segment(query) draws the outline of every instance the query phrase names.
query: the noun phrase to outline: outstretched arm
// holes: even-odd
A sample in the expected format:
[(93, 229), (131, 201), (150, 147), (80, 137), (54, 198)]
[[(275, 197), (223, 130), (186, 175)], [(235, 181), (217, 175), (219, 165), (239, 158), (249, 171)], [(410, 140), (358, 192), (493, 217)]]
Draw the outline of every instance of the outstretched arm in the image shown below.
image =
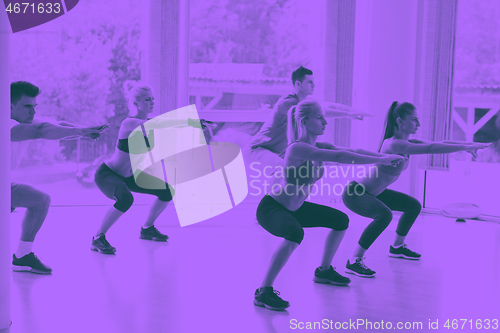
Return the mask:
[(480, 144), (476, 143), (472, 144), (462, 144), (438, 142), (427, 142), (415, 143), (412, 139), (411, 141), (401, 140), (392, 140), (390, 144), (390, 150), (398, 154), (405, 154), (409, 155), (422, 154), (444, 154), (456, 152), (461, 151), (465, 151), (484, 148), (488, 147), (488, 144)]
[(128, 127), (132, 128), (136, 128), (143, 124), (143, 123), (147, 121), (155, 127), (162, 128), (181, 126), (188, 126), (201, 129), (205, 129), (206, 127), (215, 128), (216, 124), (212, 122), (202, 119), (193, 119), (189, 118), (185, 119), (173, 119), (157, 117), (152, 119), (145, 120), (141, 119), (129, 119), (127, 125)]
[[(103, 132), (109, 128), (109, 125), (105, 124), (107, 125), (100, 126), (96, 126), (93, 128), (98, 129), (102, 129), (101, 133), (93, 133), (82, 136), (77, 135), (64, 138), (64, 140), (72, 140), (81, 138), (86, 139), (97, 141), (97, 140), (101, 135), (102, 131)], [(58, 121), (56, 124), (60, 126), (75, 128), (84, 128), (84, 126), (79, 125), (75, 124), (65, 121)]]
[(389, 164), (398, 163), (405, 159), (404, 157), (397, 155), (392, 155), (374, 156), (364, 155), (341, 149), (321, 149), (302, 142), (298, 142), (293, 144), (289, 147), (291, 156), (299, 156), (304, 159), (310, 160), (330, 162), (335, 162), (347, 164), (374, 164), (378, 163), (383, 164)]
[(424, 141), (416, 139), (410, 139), (409, 142), (414, 143), (420, 144), (425, 143), (423, 144), (438, 143), (454, 144), (465, 145), (472, 145), (476, 144), (474, 142), (470, 142), (458, 141), (447, 140), (436, 142), (432, 142)]
[(380, 157), (386, 156), (388, 154), (383, 154), (366, 150), (362, 149), (360, 149), (340, 148), (330, 143), (324, 142), (318, 142), (317, 145), (318, 147), (323, 149), (338, 150), (342, 150), (354, 153), (361, 155), (371, 156)]
[(353, 108), (353, 107), (337, 103), (327, 102), (322, 102), (323, 106), (324, 106), (326, 115), (331, 117), (346, 118), (352, 118), (356, 119), (363, 120), (363, 117), (372, 117), (375, 115)]
[(76, 127), (61, 126), (47, 122), (40, 122), (42, 123), (30, 124), (19, 124), (11, 128), (11, 141), (17, 142), (22, 141), (39, 139), (56, 140), (64, 139), (69, 137), (82, 136), (93, 134), (98, 134), (102, 131), (101, 127), (84, 127), (80, 128)]
[(72, 123), (65, 121), (59, 121), (55, 123), (56, 125), (68, 127), (82, 127), (77, 125), (76, 125)]

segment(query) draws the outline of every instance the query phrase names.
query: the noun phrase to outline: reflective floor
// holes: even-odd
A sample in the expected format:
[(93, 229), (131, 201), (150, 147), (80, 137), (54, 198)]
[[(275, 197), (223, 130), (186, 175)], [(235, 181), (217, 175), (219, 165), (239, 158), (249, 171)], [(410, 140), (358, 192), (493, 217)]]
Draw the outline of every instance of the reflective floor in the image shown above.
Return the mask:
[[(286, 312), (275, 312), (254, 306), (252, 300), (254, 291), (260, 284), (271, 255), (280, 240), (264, 231), (255, 220), (255, 205), (245, 204), (211, 220), (181, 228), (173, 206), (169, 206), (156, 225), (171, 237), (168, 243), (157, 243), (138, 239), (139, 229), (149, 207), (137, 204), (108, 232), (108, 241), (117, 248), (116, 256), (107, 256), (90, 251), (91, 238), (107, 208), (103, 206), (71, 207), (52, 207), (46, 222), (36, 239), (35, 253), (55, 271), (50, 277), (24, 273), (12, 273), (11, 290), (13, 324), (7, 333), (84, 332), (126, 333), (131, 332), (269, 332), (284, 332), (297, 331), (299, 323), (317, 322), (315, 331), (323, 331), (327, 322), (333, 330), (344, 322), (371, 321), (374, 332), (377, 324), (391, 322), (393, 330), (400, 321), (408, 328), (416, 322), (422, 322), (422, 328), (406, 329), (412, 332), (449, 331), (442, 326), (450, 319), (485, 320), (500, 319), (500, 223), (472, 221), (460, 224), (451, 219), (430, 215), (420, 217), (406, 240), (410, 247), (423, 255), (423, 260), (416, 262), (390, 258), (386, 254), (394, 236), (396, 225), (395, 220), (367, 253), (366, 264), (379, 273), (372, 280), (351, 276), (352, 282), (348, 288), (315, 284), (312, 280), (314, 269), (319, 265), (323, 243), (327, 233), (325, 229), (307, 229), (304, 239), (276, 281), (275, 287), (292, 306)], [(342, 272), (359, 236), (369, 220), (349, 213), (351, 219), (350, 226), (333, 263)], [(23, 211), (12, 214), (11, 225), (12, 250), (17, 244)], [(349, 332), (369, 332), (371, 328), (358, 322), (360, 327), (349, 326)], [(437, 320), (440, 330), (429, 329), (429, 323)], [(462, 331), (473, 331), (468, 321)]]

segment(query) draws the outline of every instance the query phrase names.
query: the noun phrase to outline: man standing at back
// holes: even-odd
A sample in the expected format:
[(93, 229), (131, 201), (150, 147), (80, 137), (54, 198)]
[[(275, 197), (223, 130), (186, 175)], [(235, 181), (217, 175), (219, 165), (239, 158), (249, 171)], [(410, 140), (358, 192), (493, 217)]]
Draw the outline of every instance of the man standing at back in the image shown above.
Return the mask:
[[(314, 93), (315, 84), (312, 71), (301, 66), (292, 73), (293, 93), (282, 97), (278, 100), (269, 116), (257, 134), (248, 142), (243, 151), (247, 168), (247, 175), (250, 179), (250, 185), (253, 189), (252, 180), (263, 177), (270, 179), (272, 174), (276, 168), (282, 166), (283, 162), (282, 154), (284, 153), (288, 145), (286, 131), (287, 133), (287, 113), (290, 108)], [(365, 116), (371, 116), (368, 114), (356, 112), (353, 108), (340, 104), (328, 102), (322, 102), (326, 107), (327, 115), (331, 117), (343, 117), (361, 119)], [(260, 195), (260, 193), (254, 193), (254, 195)]]
[[(63, 122), (58, 125), (47, 122), (33, 123), (37, 103), (36, 99), (40, 92), (39, 88), (28, 82), (19, 81), (11, 84), (11, 118), (10, 122), (11, 134), (11, 171), (17, 167), (31, 140), (41, 139), (56, 140), (85, 136), (96, 139), (107, 126), (93, 127), (77, 127), (72, 124)], [(22, 224), (21, 238), (13, 257), (12, 267), (14, 271), (22, 271), (43, 274), (50, 274), (52, 269), (41, 262), (34, 254), (32, 250), (34, 239), (45, 219), (49, 209), (51, 199), (49, 195), (36, 189), (29, 185), (11, 182), (11, 204), (12, 210), (18, 207), (23, 207), (27, 208)]]

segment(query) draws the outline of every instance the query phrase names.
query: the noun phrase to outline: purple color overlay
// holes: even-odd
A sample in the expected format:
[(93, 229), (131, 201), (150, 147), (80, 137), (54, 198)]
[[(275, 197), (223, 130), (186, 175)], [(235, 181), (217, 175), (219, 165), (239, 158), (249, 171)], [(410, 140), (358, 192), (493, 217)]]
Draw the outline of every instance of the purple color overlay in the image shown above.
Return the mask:
[[(53, 20), (65, 14), (63, 0), (45, 1), (47, 0), (36, 0), (27, 2), (10, 0), (4, 0), (5, 7), (8, 11), (8, 15), (13, 33), (23, 31), (43, 24)], [(78, 2), (78, 0), (65, 0), (66, 10), (68, 11), (74, 8)]]
[(69, 11), (72, 9), (78, 4), (79, 0), (64, 0), (66, 6), (66, 10)]
[[(127, 114), (122, 88), (124, 80), (139, 80), (148, 43), (141, 40), (147, 28), (155, 25), (144, 14), (145, 0), (65, 0), (67, 14), (8, 14), (13, 33), (31, 29), (32, 34), (16, 34), (11, 37), (11, 79), (31, 81), (41, 87), (36, 116), (40, 121), (65, 121), (88, 126), (108, 122), (111, 128), (98, 141), (72, 140), (51, 141), (33, 140), (20, 166), (10, 174), (13, 181), (27, 183), (52, 196), (50, 212), (35, 241), (35, 253), (54, 269), (53, 277), (12, 274), (12, 332), (90, 332), (290, 332), (290, 319), (306, 322), (326, 318), (342, 322), (362, 318), (374, 321), (422, 321), (424, 329), (418, 332), (443, 331), (446, 319), (499, 319), (500, 225), (491, 221), (470, 220), (458, 225), (452, 217), (421, 214), (407, 238), (413, 249), (424, 254), (420, 263), (387, 258), (387, 247), (393, 242), (397, 216), (370, 249), (368, 264), (380, 274), (374, 279), (352, 278), (351, 287), (341, 288), (312, 284), (312, 273), (319, 262), (327, 231), (319, 228), (307, 231), (303, 242), (278, 277), (275, 288), (292, 304), (288, 312), (273, 312), (252, 306), (253, 291), (259, 287), (270, 259), (281, 241), (263, 230), (254, 219), (261, 196), (248, 195), (239, 207), (230, 195), (233, 208), (195, 225), (180, 228), (175, 209), (169, 205), (156, 224), (170, 236), (169, 245), (138, 240), (138, 230), (148, 215), (153, 196), (134, 194), (134, 205), (109, 232), (110, 242), (119, 249), (116, 258), (90, 252), (91, 237), (114, 201), (107, 199), (92, 182), (96, 169), (114, 152), (120, 124)], [(291, 93), (290, 73), (301, 64), (315, 72), (316, 88), (313, 98), (324, 99), (326, 87), (341, 82), (331, 71), (337, 46), (324, 40), (324, 8), (304, 0), (271, 1), (217, 0), (191, 0), (189, 104), (195, 104), (201, 118), (216, 121), (219, 126), (205, 139), (211, 146), (211, 163), (206, 145), (196, 148), (205, 152), (180, 173), (181, 184), (210, 173), (228, 164), (260, 128), (279, 97)], [(483, 150), (473, 162), (466, 153), (452, 153), (449, 172), (429, 171), (409, 167), (391, 188), (415, 196), (427, 208), (438, 210), (447, 205), (460, 202), (478, 205), (485, 219), (499, 221), (500, 105), (500, 23), (500, 1), (458, 0), (454, 72), (453, 117), (449, 140), (491, 142), (493, 147)], [(351, 147), (376, 151), (382, 133), (384, 118), (392, 100), (412, 102), (419, 84), (416, 80), (417, 5), (387, 0), (356, 3), (356, 31), (352, 105), (376, 116), (351, 123)], [(353, 213), (343, 206), (338, 196), (319, 194), (310, 201), (337, 208), (350, 216), (350, 226), (334, 260), (340, 274), (369, 220)], [(17, 209), (11, 216), (11, 248), (15, 252), (25, 209)], [(328, 118), (328, 130), (321, 140), (332, 142), (339, 124)], [(439, 320), (440, 330), (428, 330), (428, 320)], [(351, 179), (325, 179), (331, 186)], [(231, 193), (229, 176), (223, 175)]]

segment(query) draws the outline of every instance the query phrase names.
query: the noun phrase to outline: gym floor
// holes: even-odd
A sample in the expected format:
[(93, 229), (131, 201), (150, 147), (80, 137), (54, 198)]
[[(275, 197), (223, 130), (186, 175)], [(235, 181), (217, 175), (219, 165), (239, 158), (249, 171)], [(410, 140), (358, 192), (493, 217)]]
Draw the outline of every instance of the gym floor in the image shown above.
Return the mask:
[[(500, 320), (500, 223), (472, 221), (457, 223), (452, 219), (434, 215), (421, 215), (407, 238), (408, 247), (422, 254), (422, 260), (416, 261), (389, 258), (386, 254), (394, 236), (396, 219), (367, 252), (366, 264), (378, 273), (372, 280), (347, 274), (352, 280), (351, 286), (343, 287), (315, 284), (312, 280), (314, 270), (319, 264), (327, 231), (319, 228), (306, 230), (305, 238), (279, 276), (274, 287), (292, 304), (287, 311), (276, 312), (254, 306), (252, 302), (254, 291), (260, 284), (273, 252), (281, 240), (265, 232), (255, 221), (255, 204), (243, 204), (211, 220), (181, 228), (172, 205), (158, 219), (157, 227), (170, 237), (168, 244), (139, 240), (139, 229), (149, 206), (139, 204), (133, 206), (109, 232), (107, 238), (117, 249), (116, 255), (110, 256), (90, 251), (91, 238), (108, 206), (52, 207), (35, 243), (34, 252), (54, 270), (51, 276), (13, 272), (11, 281), (12, 327), (1, 333), (90, 332), (122, 333), (133, 332), (190, 332), (290, 332), (300, 328), (299, 323), (328, 321), (335, 329), (335, 323), (368, 321), (375, 325), (390, 322), (394, 330), (399, 321), (408, 328), (415, 322), (422, 322), (421, 329), (413, 328), (406, 331), (430, 332), (429, 323), (438, 320), (439, 332), (444, 331), (446, 320), (458, 319), (460, 329), (464, 323), (459, 319), (468, 319), (462, 331), (475, 331), (476, 320)], [(359, 236), (370, 220), (354, 215), (345, 208), (334, 206), (348, 213), (351, 219), (350, 226), (333, 263), (342, 274)], [(20, 232), (20, 224), (24, 211), (20, 208), (11, 217), (11, 247), (14, 252)], [(369, 332), (370, 328), (364, 325), (347, 330), (354, 332)], [(475, 330), (470, 329), (471, 319)]]

